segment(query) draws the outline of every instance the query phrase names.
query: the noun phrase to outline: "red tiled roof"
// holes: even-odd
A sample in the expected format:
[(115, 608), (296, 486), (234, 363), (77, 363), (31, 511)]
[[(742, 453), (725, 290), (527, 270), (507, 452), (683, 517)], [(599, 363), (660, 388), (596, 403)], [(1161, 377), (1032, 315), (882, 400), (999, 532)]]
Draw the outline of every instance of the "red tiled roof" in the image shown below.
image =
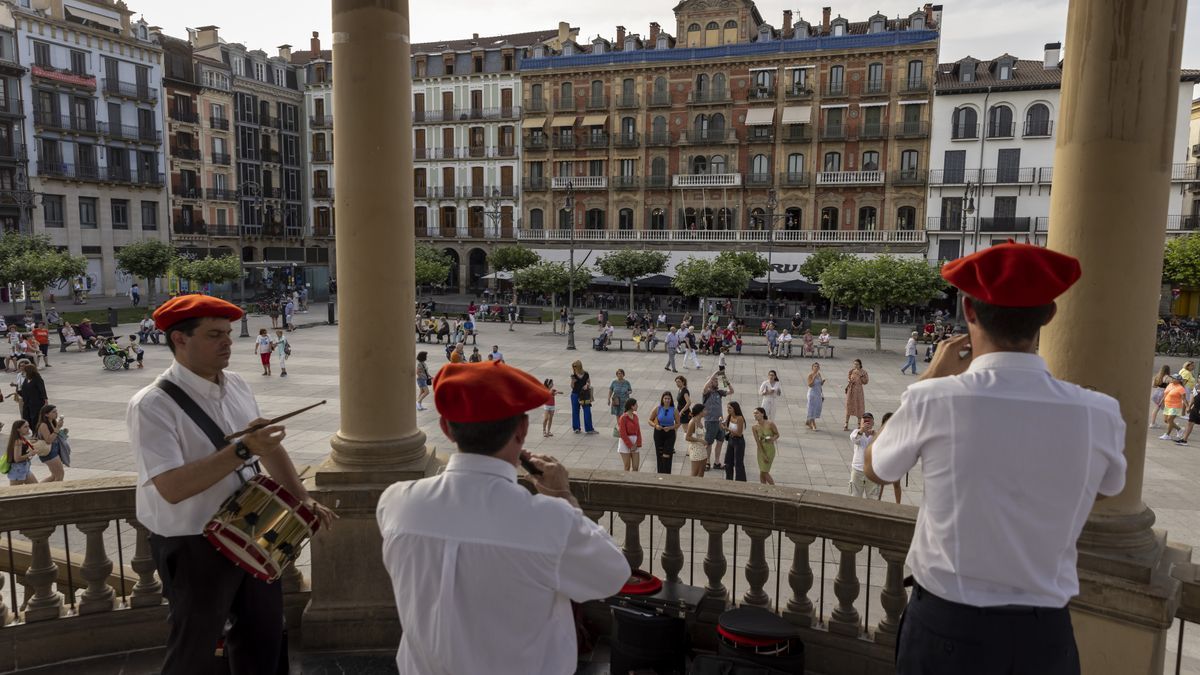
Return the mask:
[(556, 38), (559, 30), (555, 29), (494, 36), (482, 36), (478, 38), (471, 38), (412, 44), (411, 50), (413, 54), (423, 54), (463, 51), (469, 51), (477, 48), (486, 49), (497, 49), (506, 44), (510, 44), (516, 47), (525, 47), (537, 44)]
[(303, 65), (315, 60), (321, 60), (332, 61), (332, 50), (320, 50), (318, 53), (311, 50), (304, 50), (302, 51), (293, 52), (291, 59), (291, 63), (295, 65)]

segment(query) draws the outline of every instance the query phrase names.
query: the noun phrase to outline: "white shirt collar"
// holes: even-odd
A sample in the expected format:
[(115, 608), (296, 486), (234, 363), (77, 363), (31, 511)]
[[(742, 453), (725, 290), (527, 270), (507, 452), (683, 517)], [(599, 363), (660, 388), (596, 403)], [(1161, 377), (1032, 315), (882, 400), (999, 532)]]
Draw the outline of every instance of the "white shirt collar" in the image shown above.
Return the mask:
[(222, 398), (225, 378), (223, 371), (218, 376), (220, 383), (213, 382), (200, 376), (183, 366), (177, 361), (173, 361), (167, 372), (170, 377), (193, 393), (206, 398), (217, 400)]
[(495, 457), (474, 453), (459, 452), (450, 456), (445, 472), (456, 472), (486, 474), (495, 475), (515, 483), (517, 475), (515, 466), (510, 463)]
[(1037, 354), (1020, 352), (993, 352), (974, 358), (967, 372), (997, 369), (1013, 370), (1012, 369), (1048, 372), (1048, 368), (1044, 359)]

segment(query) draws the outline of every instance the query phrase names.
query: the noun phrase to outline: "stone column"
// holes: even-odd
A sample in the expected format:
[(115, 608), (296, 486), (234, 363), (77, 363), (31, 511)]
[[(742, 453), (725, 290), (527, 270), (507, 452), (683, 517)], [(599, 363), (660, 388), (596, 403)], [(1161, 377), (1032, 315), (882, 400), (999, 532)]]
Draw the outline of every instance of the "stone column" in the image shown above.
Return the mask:
[(382, 490), (395, 481), (419, 478), (436, 470), (436, 460), (416, 424), (414, 382), (414, 337), (410, 331), (397, 331), (388, 343), (378, 341), (378, 320), (383, 303), (405, 316), (412, 311), (415, 295), (412, 263), (414, 252), (410, 58), (408, 4), (402, 0), (333, 0), (334, 124), (339, 164), (336, 181), (339, 335), (341, 426), (331, 440), (332, 453), (316, 472), (314, 497), (338, 511), (341, 517), (331, 531), (320, 533), (312, 543), (312, 597), (304, 616), (305, 649), (395, 649), (400, 633), (390, 583), (381, 560), (381, 538), (375, 520), (375, 508)]
[[(1178, 556), (1151, 529), (1155, 517), (1142, 500), (1147, 418), (1146, 383), (1153, 366), (1154, 332), (1170, 184), (1186, 0), (1071, 0), (1069, 10), (1062, 95), (1060, 107), (1048, 247), (1080, 258), (1084, 274), (1080, 282), (1058, 301), (1058, 316), (1042, 334), (1041, 348), (1055, 376), (1111, 394), (1119, 400), (1127, 427), (1125, 454), (1129, 466), (1122, 494), (1096, 503), (1079, 543), (1082, 594), (1072, 603), (1085, 673), (1161, 673), (1164, 631), (1178, 601), (1178, 588), (1163, 572), (1164, 561)], [(1111, 330), (1114, 316), (1132, 328), (1117, 335)]]

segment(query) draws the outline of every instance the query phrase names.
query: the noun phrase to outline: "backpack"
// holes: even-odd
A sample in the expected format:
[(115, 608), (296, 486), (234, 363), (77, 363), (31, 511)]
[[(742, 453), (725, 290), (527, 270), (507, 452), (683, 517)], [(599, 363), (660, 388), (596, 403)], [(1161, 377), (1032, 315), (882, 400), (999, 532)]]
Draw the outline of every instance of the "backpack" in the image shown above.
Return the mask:
[(0, 473), (7, 474), (11, 469), (11, 462), (10, 464), (8, 453), (4, 452), (0, 457)]

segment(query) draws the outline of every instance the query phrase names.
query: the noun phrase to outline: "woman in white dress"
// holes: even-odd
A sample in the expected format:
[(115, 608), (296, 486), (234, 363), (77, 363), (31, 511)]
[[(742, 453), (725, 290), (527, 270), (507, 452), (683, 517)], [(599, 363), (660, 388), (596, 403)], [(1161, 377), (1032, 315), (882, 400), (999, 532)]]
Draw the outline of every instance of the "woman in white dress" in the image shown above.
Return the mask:
[(776, 401), (782, 394), (782, 388), (775, 370), (769, 370), (767, 379), (760, 385), (759, 393), (762, 397), (761, 406), (767, 413), (767, 419), (775, 420), (775, 407)]

